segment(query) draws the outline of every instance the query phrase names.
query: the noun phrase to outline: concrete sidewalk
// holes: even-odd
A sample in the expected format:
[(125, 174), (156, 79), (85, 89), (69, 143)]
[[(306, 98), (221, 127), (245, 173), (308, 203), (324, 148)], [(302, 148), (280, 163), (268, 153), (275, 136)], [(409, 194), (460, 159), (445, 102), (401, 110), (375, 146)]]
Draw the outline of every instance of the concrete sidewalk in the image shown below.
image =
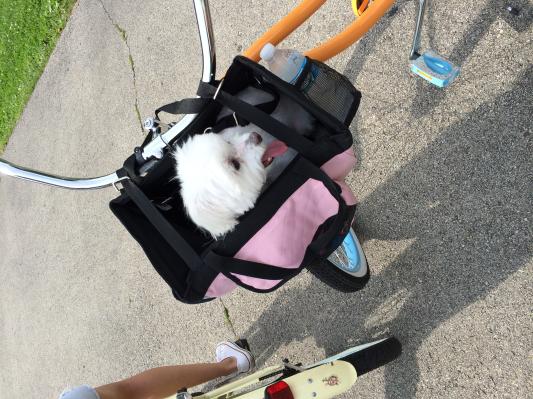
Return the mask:
[[(394, 333), (405, 345), (401, 360), (363, 377), (345, 398), (526, 398), (533, 389), (531, 377), (532, 229), (532, 44), (531, 12), (527, 2), (516, 2), (524, 11), (517, 18), (507, 14), (501, 1), (454, 0), (431, 4), (422, 42), (462, 65), (462, 73), (456, 84), (442, 92), (409, 75), (407, 61), (415, 13), (415, 1), (400, 1), (375, 29), (355, 46), (328, 63), (349, 77), (364, 95), (361, 107), (352, 126), (360, 162), (349, 181), (361, 200), (356, 221), (373, 274), (368, 287), (352, 296), (332, 291), (305, 272), (272, 294), (260, 295), (238, 290), (225, 298), (195, 307), (177, 303), (134, 241), (110, 213), (107, 203), (117, 194), (112, 189), (79, 193), (50, 188), (2, 177), (0, 181), (0, 377), (0, 398), (56, 397), (64, 387), (81, 384), (103, 384), (158, 365), (212, 360), (215, 343), (236, 336), (247, 337), (260, 364), (273, 364), (286, 357), (305, 362), (375, 336)], [(159, 105), (194, 94), (202, 70), (192, 2), (166, 1), (80, 0), (2, 157), (13, 162), (60, 175), (87, 176), (106, 174), (116, 169), (143, 139), (138, 116), (149, 116)], [(294, 1), (256, 2), (212, 2), (219, 74), (237, 54), (298, 2)], [(354, 18), (347, 1), (329, 1), (322, 10), (288, 40), (286, 46), (305, 49), (334, 34)]]

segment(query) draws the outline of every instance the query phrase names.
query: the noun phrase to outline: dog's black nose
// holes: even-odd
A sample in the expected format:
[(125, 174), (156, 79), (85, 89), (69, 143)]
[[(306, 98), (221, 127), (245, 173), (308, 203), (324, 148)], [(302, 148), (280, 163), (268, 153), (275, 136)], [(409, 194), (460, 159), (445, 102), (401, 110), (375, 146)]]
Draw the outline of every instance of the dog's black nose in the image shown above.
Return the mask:
[(251, 132), (248, 140), (252, 143), (256, 145), (260, 144), (262, 141), (262, 136), (256, 132)]

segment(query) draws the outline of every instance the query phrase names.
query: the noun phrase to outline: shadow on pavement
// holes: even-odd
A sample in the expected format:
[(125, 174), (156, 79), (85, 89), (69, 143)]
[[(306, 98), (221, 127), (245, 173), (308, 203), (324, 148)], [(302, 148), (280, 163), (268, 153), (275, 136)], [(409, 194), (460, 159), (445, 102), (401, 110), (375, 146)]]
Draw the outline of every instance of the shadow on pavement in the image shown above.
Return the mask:
[[(512, 2), (507, 2), (503, 0), (485, 1), (485, 5), (465, 32), (460, 40), (449, 39), (456, 43), (452, 50), (442, 54), (457, 65), (463, 65), (495, 21), (499, 18), (504, 19), (516, 32), (524, 32), (529, 29), (533, 20), (533, 8), (527, 0), (516, 0)], [(363, 68), (368, 56), (373, 53), (380, 44), (383, 33), (388, 30), (398, 10), (408, 4), (411, 0), (399, 0), (385, 17), (366, 35), (359, 41), (357, 47), (348, 63), (344, 74), (354, 83)], [(431, 113), (446, 96), (446, 91), (431, 85), (421, 79), (415, 79), (416, 93), (411, 109), (412, 118), (420, 119)], [(440, 17), (435, 14), (433, 4), (429, 1), (424, 21), (423, 35), (428, 37), (429, 47), (439, 51), (436, 39), (436, 21)], [(405, 40), (411, 43), (416, 16), (412, 14), (412, 29), (407, 31)], [(513, 5), (519, 12), (518, 17), (505, 10), (508, 3)], [(406, 52), (404, 62), (407, 69), (408, 57)]]
[[(449, 39), (455, 43), (453, 48), (449, 53), (443, 54), (449, 60), (460, 66), (464, 64), (482, 39), (487, 33), (491, 26), (498, 18), (502, 18), (515, 30), (519, 32), (523, 32), (528, 29), (531, 24), (532, 19), (531, 6), (527, 4), (527, 0), (518, 0), (512, 3), (520, 11), (520, 15), (516, 16), (509, 13), (506, 9), (507, 5), (511, 3), (502, 0), (495, 1), (488, 1), (462, 36), (460, 40), (456, 41), (454, 37)], [(420, 119), (431, 113), (441, 102), (446, 96), (446, 91), (428, 84), (421, 79), (416, 79), (416, 94), (414, 98), (411, 115), (413, 118)], [(425, 29), (426, 27), (430, 47), (438, 52), (436, 41), (436, 20), (439, 16), (434, 14), (431, 9), (427, 10)]]
[[(345, 348), (348, 343), (360, 342), (388, 333), (396, 335), (405, 346), (401, 359), (385, 368), (386, 398), (411, 398), (415, 395), (420, 376), (417, 360), (417, 351), (433, 330), (471, 304), (483, 298), (529, 260), (528, 245), (531, 241), (528, 218), (533, 195), (529, 186), (533, 168), (531, 156), (530, 116), (533, 112), (528, 90), (533, 85), (533, 68), (529, 67), (508, 91), (481, 105), (462, 120), (444, 130), (438, 138), (362, 202), (358, 208), (356, 224), (359, 235), (365, 240), (411, 240), (410, 245), (379, 273), (373, 276), (365, 289), (355, 294), (341, 294), (315, 281), (304, 289), (281, 292), (276, 300), (243, 336), (248, 338), (259, 363), (265, 362), (280, 346), (311, 336), (329, 354)], [(313, 313), (308, 310), (317, 304), (318, 308)]]

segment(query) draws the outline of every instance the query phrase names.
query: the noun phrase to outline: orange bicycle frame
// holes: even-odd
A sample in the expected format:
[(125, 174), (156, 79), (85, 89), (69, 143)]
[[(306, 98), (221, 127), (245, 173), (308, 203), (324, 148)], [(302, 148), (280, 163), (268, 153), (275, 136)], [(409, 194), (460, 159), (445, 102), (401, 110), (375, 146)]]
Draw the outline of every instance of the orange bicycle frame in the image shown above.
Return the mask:
[[(340, 53), (361, 38), (388, 10), (394, 2), (394, 0), (374, 0), (362, 14), (343, 31), (316, 47), (306, 52), (305, 55), (313, 59), (321, 61), (325, 61)], [(324, 4), (326, 0), (304, 0), (288, 14), (273, 26), (262, 36), (258, 39), (245, 51), (243, 55), (255, 61), (259, 60), (259, 52), (266, 43), (278, 44), (311, 16)]]

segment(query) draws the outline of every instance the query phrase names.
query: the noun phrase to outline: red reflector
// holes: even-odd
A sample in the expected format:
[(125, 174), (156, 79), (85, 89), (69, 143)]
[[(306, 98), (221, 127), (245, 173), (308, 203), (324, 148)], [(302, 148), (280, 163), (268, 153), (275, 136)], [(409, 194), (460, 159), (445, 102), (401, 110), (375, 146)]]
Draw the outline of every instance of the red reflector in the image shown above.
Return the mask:
[(280, 381), (276, 383), (267, 387), (265, 391), (265, 399), (294, 399), (291, 389), (285, 381)]

